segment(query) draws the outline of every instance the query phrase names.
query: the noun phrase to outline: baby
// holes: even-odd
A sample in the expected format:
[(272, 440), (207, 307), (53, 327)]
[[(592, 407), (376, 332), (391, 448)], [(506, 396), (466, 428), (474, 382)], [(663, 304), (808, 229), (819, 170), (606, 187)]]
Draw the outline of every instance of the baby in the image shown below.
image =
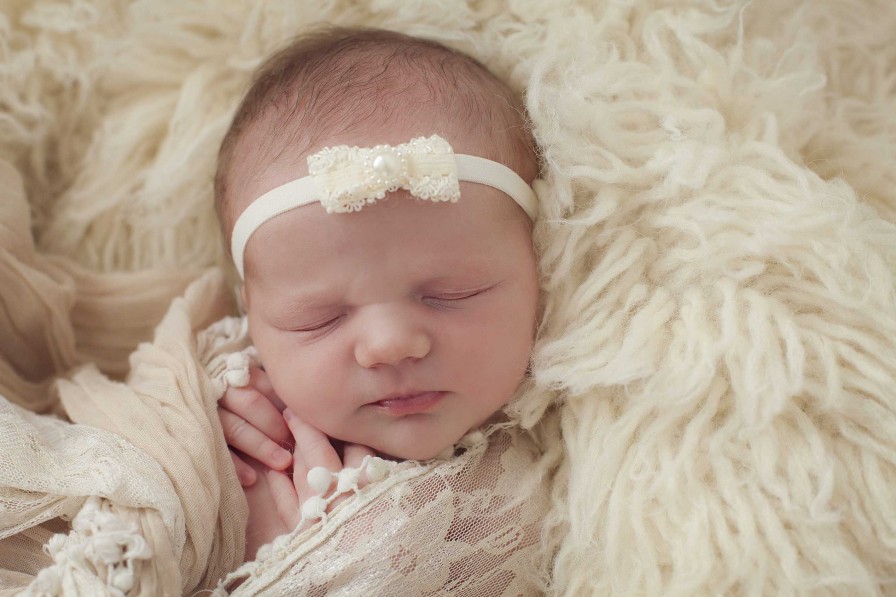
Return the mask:
[(519, 101), (509, 89), (472, 58), (435, 43), (387, 31), (329, 29), (296, 41), (262, 66), (236, 114), (221, 147), (215, 183), (216, 206), (236, 267), (243, 279), (242, 293), (252, 339), (264, 368), (253, 368), (247, 388), (230, 388), (220, 402), (219, 413), (235, 462), (251, 508), (246, 553), (251, 558), (256, 547), (295, 527), (301, 505), (311, 494), (306, 477), (310, 469), (356, 467), (370, 454), (401, 460), (427, 460), (441, 454), (468, 432), (484, 424), (510, 400), (526, 373), (536, 326), (538, 280), (530, 230), (536, 207), (531, 184), (537, 172), (536, 156)]

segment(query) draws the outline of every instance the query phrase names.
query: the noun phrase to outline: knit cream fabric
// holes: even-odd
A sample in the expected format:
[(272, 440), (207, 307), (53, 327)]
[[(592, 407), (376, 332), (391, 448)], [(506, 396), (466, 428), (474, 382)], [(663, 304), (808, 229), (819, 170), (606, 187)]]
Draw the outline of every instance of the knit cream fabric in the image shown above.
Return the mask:
[[(127, 356), (165, 314), (180, 312), (182, 340), (212, 321), (182, 301), (167, 307), (205, 267), (226, 263), (210, 201), (215, 151), (253, 67), (284, 41), (319, 22), (386, 27), (439, 40), (475, 55), (524, 96), (545, 163), (536, 233), (545, 292), (544, 315), (533, 361), (533, 385), (514, 406), (513, 419), (543, 435), (538, 470), (553, 471), (543, 547), (558, 545), (546, 590), (563, 595), (888, 594), (896, 587), (896, 46), (896, 6), (887, 0), (422, 0), (221, 2), (209, 0), (0, 0), (0, 156), (8, 159), (0, 212), (0, 291), (7, 301), (0, 313), (0, 389), (21, 441), (4, 435), (2, 454), (22, 452), (30, 429), (54, 435), (46, 448), (68, 466), (78, 466), (79, 434), (99, 434), (148, 479), (168, 479), (175, 496), (179, 489), (161, 446), (121, 444), (121, 429), (86, 430), (22, 412), (71, 414), (57, 396), (95, 383), (116, 388), (87, 363), (119, 379), (130, 370)], [(196, 513), (167, 514), (191, 532), (148, 521), (168, 508), (140, 493), (138, 483), (114, 513), (170, 546), (180, 588), (214, 586), (227, 529)], [(39, 548), (67, 530), (82, 508), (56, 500), (58, 515), (3, 539), (0, 554), (34, 554), (27, 568), (1, 576), (7, 583), (28, 583), (53, 560)], [(227, 312), (219, 281), (206, 277), (190, 298)], [(31, 241), (24, 204), (7, 201), (15, 170), (22, 176), (36, 244)], [(85, 530), (105, 519), (107, 506), (83, 496)], [(134, 543), (132, 565), (161, 571), (169, 563), (153, 561)], [(192, 447), (209, 463), (215, 447)], [(558, 414), (562, 437), (548, 424)]]

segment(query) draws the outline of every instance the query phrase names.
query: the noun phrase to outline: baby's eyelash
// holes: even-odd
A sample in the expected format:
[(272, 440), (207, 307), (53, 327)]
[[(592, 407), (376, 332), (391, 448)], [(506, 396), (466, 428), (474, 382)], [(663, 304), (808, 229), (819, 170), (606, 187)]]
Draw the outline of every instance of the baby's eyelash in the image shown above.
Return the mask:
[(435, 294), (427, 295), (423, 297), (424, 301), (446, 302), (448, 303), (460, 301), (478, 296), (489, 290), (491, 287), (479, 289), (468, 291), (457, 293)]
[(473, 297), (480, 293), (482, 291), (476, 291), (474, 292), (458, 294), (438, 295), (434, 295), (426, 297), (427, 298), (437, 300), (445, 300), (449, 301), (460, 300)]
[(320, 323), (311, 325), (306, 327), (296, 328), (291, 329), (290, 331), (297, 332), (305, 332), (303, 333), (311, 332), (320, 331), (334, 324), (343, 317), (340, 315)]

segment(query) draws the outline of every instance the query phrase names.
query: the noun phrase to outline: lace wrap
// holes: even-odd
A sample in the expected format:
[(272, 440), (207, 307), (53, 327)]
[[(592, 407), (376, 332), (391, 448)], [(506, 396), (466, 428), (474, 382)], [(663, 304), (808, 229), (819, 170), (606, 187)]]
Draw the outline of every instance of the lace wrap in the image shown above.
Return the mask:
[(428, 464), (396, 463), (386, 479), (366, 488), (341, 505), (320, 524), (298, 536), (283, 535), (240, 572), (248, 577), (232, 595), (367, 595), (380, 594), (516, 596), (541, 594), (547, 557), (541, 542), (542, 521), (548, 509), (547, 491), (534, 467), (536, 451), (518, 428), (508, 427), (470, 434), (456, 457)]

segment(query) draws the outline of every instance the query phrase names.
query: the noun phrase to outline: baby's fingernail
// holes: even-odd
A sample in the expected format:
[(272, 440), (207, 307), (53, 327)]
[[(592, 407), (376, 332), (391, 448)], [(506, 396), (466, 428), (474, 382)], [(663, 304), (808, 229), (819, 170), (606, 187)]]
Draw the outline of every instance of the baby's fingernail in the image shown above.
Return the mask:
[(250, 471), (240, 471), (238, 474), (239, 481), (242, 486), (250, 486), (255, 483), (256, 479), (254, 473)]
[(272, 463), (280, 467), (286, 467), (290, 462), (292, 457), (290, 453), (283, 449), (277, 448), (272, 453), (272, 458), (271, 456)]
[(289, 408), (288, 408), (283, 411), (283, 415), (286, 421), (287, 420), (288, 421), (295, 417), (294, 416), (294, 415)]

